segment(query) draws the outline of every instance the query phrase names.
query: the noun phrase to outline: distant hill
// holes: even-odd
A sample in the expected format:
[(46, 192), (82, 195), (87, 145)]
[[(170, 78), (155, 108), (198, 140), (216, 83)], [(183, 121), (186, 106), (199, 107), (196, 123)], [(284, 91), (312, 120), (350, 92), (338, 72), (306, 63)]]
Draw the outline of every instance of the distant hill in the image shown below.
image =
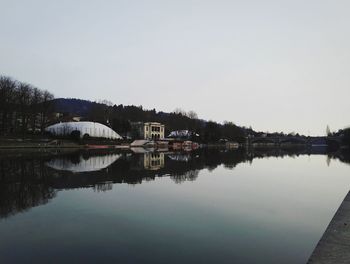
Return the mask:
[(68, 113), (76, 115), (85, 117), (88, 116), (93, 106), (97, 103), (86, 100), (77, 99), (73, 98), (59, 98), (53, 100), (54, 110), (56, 112), (64, 113)]

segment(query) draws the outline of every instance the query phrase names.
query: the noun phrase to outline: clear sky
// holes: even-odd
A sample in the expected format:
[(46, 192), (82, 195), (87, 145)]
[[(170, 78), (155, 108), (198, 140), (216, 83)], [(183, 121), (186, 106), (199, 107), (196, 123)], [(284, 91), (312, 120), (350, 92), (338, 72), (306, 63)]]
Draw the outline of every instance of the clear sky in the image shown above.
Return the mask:
[(200, 118), (222, 121), (229, 120), (239, 125), (252, 126), (255, 130), (295, 132), (313, 135), (324, 134), (327, 124), (334, 130), (350, 125), (350, 14), (350, 1), (332, 0), (248, 1), (192, 0), (97, 1), (51, 0), (0, 0), (0, 22), (1, 26), (0, 43), (0, 74), (8, 75), (54, 93), (55, 97), (73, 97), (93, 100), (106, 99), (115, 103), (142, 105), (147, 108), (173, 112), (176, 107), (196, 111)]

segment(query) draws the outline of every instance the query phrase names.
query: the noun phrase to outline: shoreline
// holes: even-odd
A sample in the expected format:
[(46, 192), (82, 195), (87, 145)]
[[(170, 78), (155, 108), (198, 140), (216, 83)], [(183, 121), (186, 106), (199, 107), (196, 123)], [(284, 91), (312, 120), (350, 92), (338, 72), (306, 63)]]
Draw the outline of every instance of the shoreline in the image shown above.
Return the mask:
[(344, 199), (328, 226), (315, 248), (309, 259), (307, 263), (310, 264), (333, 264), (349, 263), (350, 255), (350, 250), (349, 252), (350, 244), (350, 192), (348, 192)]
[(25, 145), (5, 146), (1, 146), (0, 144), (0, 150), (12, 150), (33, 149), (37, 149), (37, 150), (41, 149), (45, 150), (46, 149), (129, 149), (130, 147), (131, 146), (121, 145), (69, 145), (51, 146)]

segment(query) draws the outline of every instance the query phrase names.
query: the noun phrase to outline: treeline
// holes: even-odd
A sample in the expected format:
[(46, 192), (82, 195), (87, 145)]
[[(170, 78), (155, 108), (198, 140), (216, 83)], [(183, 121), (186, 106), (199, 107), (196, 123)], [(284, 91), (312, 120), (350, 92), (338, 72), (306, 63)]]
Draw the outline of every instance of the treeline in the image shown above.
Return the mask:
[(350, 127), (347, 128), (338, 130), (337, 132), (329, 133), (328, 136), (335, 137), (341, 137), (342, 139), (342, 144), (346, 146), (350, 147)]
[[(10, 77), (4, 76), (0, 76), (0, 136), (13, 135), (19, 135), (43, 133), (46, 126), (50, 124), (62, 121), (71, 121), (72, 117), (78, 116), (85, 120), (97, 122), (107, 125), (120, 134), (124, 136), (132, 135), (132, 122), (159, 122), (165, 124), (166, 128), (166, 135), (175, 130), (189, 130), (199, 135), (196, 141), (207, 142), (216, 142), (221, 139), (233, 140), (241, 142), (245, 141), (246, 130), (230, 122), (225, 122), (223, 125), (213, 121), (205, 121), (198, 118), (197, 114), (193, 111), (186, 112), (180, 109), (176, 109), (173, 113), (158, 112), (154, 109), (150, 110), (146, 110), (141, 106), (133, 106), (115, 105), (108, 101), (93, 102), (79, 99), (54, 99), (53, 94), (45, 90), (42, 90), (30, 84), (18, 81)], [(59, 113), (64, 114), (58, 117), (54, 116), (53, 113)]]
[(165, 125), (166, 133), (166, 137), (171, 131), (180, 130), (188, 130), (200, 135), (194, 140), (202, 142), (216, 142), (222, 139), (224, 139), (241, 142), (245, 142), (246, 131), (240, 127), (231, 122), (225, 122), (223, 125), (213, 121), (205, 121), (197, 118), (197, 114), (193, 111), (186, 112), (179, 109), (170, 113), (158, 112), (154, 109), (150, 110), (143, 109), (142, 106), (135, 106), (113, 105), (112, 103), (104, 101), (102, 102), (93, 104), (87, 115), (87, 119), (93, 121), (102, 123), (108, 125), (115, 131), (124, 136), (129, 135), (132, 131), (131, 122), (136, 122), (140, 121), (145, 122), (159, 122)]
[(0, 135), (38, 133), (43, 132), (46, 125), (49, 120), (49, 116), (53, 109), (52, 104), (53, 94), (45, 90), (42, 90), (30, 84), (18, 81), (6, 76), (0, 76)]
[(343, 142), (345, 145), (350, 146), (350, 128), (346, 128), (348, 129), (344, 129), (344, 133)]
[(159, 122), (165, 125), (166, 131), (166, 137), (171, 131), (180, 130), (188, 130), (194, 132), (200, 136), (194, 140), (202, 142), (215, 142), (224, 139), (241, 142), (245, 141), (246, 132), (254, 130), (237, 126), (231, 122), (227, 122), (220, 124), (216, 122), (201, 120), (194, 111), (186, 111), (178, 109), (171, 113), (159, 112), (154, 109), (149, 110), (145, 109), (141, 106), (129, 105), (117, 105), (105, 100), (97, 102), (93, 102), (85, 100), (71, 98), (67, 99), (60, 98), (54, 100), (55, 111), (63, 113), (63, 117), (60, 121), (66, 121), (71, 119), (76, 115), (83, 117), (81, 120), (98, 122), (108, 126), (124, 137), (129, 136), (133, 137), (132, 122)]

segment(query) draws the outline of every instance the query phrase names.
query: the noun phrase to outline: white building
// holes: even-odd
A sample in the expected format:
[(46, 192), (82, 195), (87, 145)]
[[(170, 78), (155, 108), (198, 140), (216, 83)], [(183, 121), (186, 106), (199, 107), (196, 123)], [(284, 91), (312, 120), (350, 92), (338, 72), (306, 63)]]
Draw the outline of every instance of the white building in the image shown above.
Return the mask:
[(107, 138), (110, 139), (122, 139), (122, 137), (110, 128), (102, 124), (94, 122), (82, 121), (84, 122), (64, 122), (55, 124), (50, 126), (45, 129), (45, 131), (49, 132), (57, 136), (69, 136), (74, 131), (80, 131), (80, 138), (87, 137)]
[(172, 131), (169, 135), (168, 137), (171, 138), (186, 138), (188, 139), (192, 137), (193, 136), (199, 137), (199, 134), (197, 134), (194, 132), (187, 130), (179, 130), (175, 131)]

